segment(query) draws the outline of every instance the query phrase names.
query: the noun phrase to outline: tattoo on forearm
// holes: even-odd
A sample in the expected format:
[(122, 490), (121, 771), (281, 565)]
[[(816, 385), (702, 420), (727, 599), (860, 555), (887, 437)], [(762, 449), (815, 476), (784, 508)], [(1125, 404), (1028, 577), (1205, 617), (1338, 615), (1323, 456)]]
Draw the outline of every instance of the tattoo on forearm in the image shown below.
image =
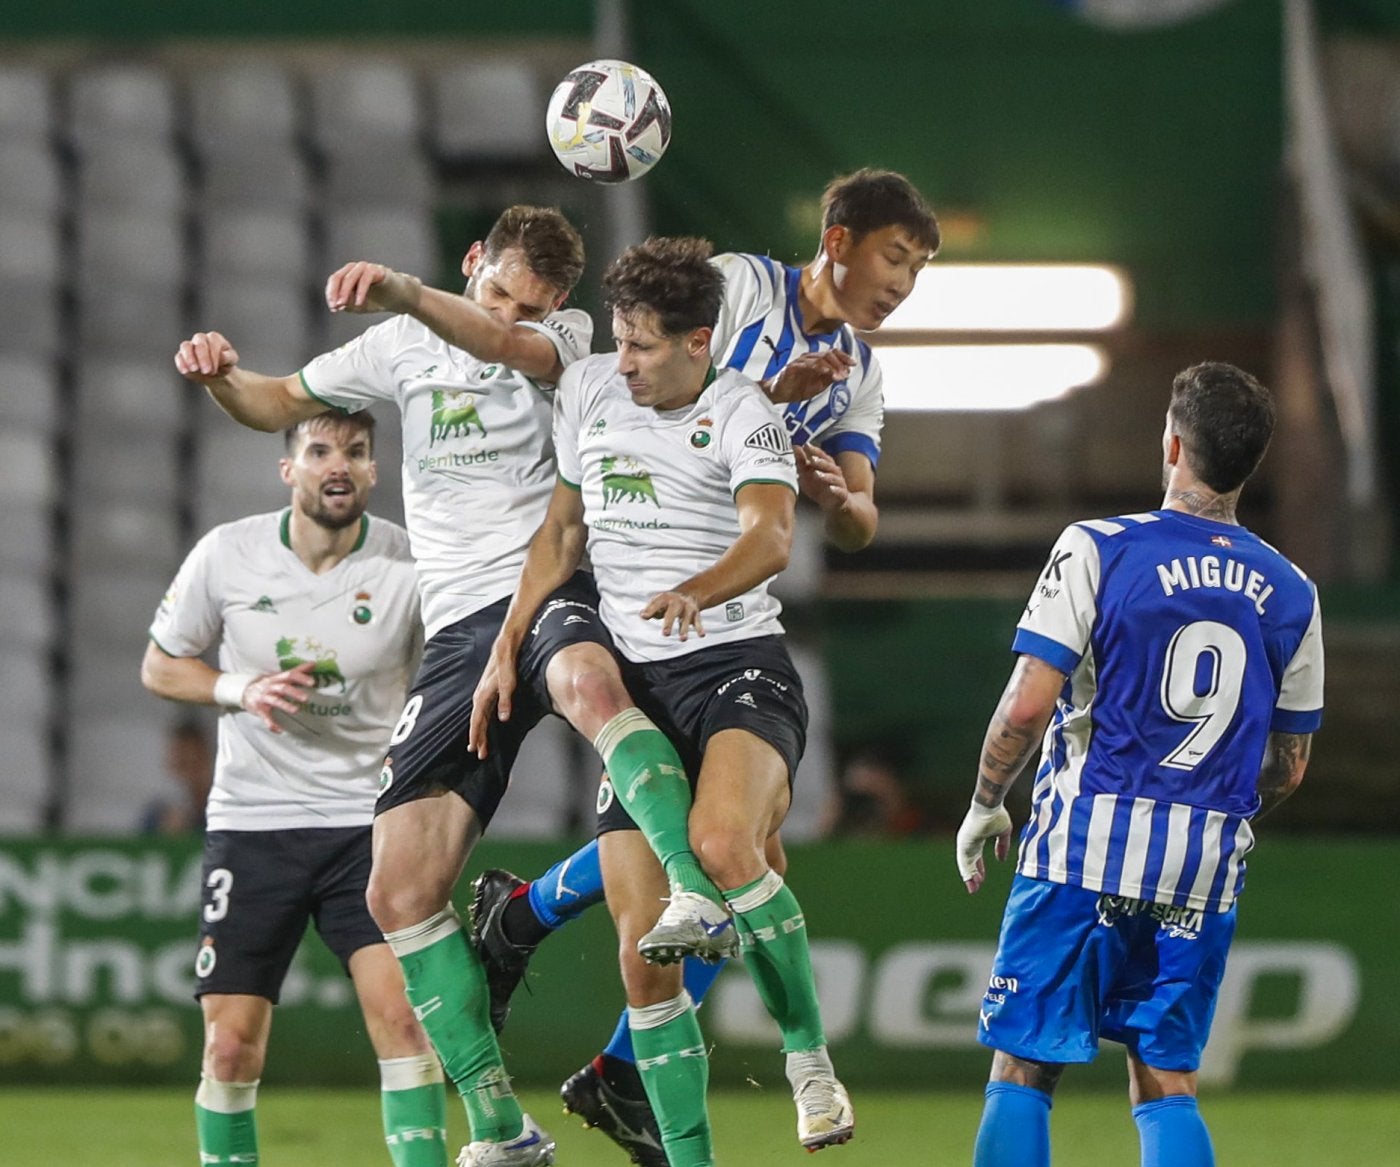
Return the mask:
[(1260, 808), (1255, 817), (1256, 822), (1284, 801), (1296, 788), (1309, 757), (1311, 736), (1278, 733), (1271, 735), (1258, 779), (1256, 789), (1260, 799)]
[(999, 707), (987, 732), (980, 761), (976, 798), (979, 803), (991, 807), (1001, 806), (1007, 792), (1034, 749), (1039, 737), (1035, 729), (1013, 725)]

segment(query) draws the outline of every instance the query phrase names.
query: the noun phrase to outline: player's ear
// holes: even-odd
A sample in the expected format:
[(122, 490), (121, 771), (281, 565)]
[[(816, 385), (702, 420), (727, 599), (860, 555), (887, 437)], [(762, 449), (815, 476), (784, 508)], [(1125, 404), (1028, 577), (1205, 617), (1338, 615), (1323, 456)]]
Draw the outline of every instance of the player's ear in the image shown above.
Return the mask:
[(377, 485), (378, 478), (377, 469), (377, 463), (372, 458), (368, 465), (368, 481), (371, 488)]
[(823, 253), (834, 263), (844, 263), (852, 244), (852, 238), (850, 230), (842, 225), (834, 224), (823, 231), (822, 242)]
[(291, 460), (285, 457), (280, 459), (278, 463), (279, 475), (283, 483), (289, 487), (293, 485)]
[(711, 327), (706, 326), (692, 330), (686, 339), (686, 353), (693, 359), (709, 351), (713, 332)]
[(482, 241), (476, 241), (469, 248), (462, 262), (461, 269), (463, 276), (470, 279), (474, 271), (479, 263), (484, 252), (484, 247)]

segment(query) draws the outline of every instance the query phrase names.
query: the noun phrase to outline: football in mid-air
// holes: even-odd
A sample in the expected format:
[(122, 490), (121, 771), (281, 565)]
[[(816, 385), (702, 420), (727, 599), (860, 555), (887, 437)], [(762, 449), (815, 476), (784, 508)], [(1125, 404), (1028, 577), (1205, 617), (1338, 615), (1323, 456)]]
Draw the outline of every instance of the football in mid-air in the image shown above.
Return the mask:
[(646, 71), (624, 61), (601, 59), (574, 68), (555, 88), (548, 105), (546, 123), (551, 148), (565, 169), (582, 179), (615, 184), (642, 176), (653, 167), (665, 151), (671, 138), (672, 114), (665, 92)]

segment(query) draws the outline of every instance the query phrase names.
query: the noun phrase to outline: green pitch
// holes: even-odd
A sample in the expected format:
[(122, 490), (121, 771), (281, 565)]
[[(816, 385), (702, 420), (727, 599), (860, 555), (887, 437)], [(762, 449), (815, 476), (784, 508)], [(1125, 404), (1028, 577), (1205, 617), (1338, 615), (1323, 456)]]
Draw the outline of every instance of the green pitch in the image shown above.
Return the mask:
[[(720, 1092), (711, 1100), (720, 1167), (788, 1164), (797, 1167), (890, 1167), (895, 1164), (968, 1165), (981, 1098), (974, 1086), (964, 1094), (907, 1093), (876, 1095), (867, 1090), (856, 1097), (857, 1138), (811, 1161), (796, 1145), (790, 1100), (770, 1092)], [(10, 1089), (0, 1095), (1, 1160), (21, 1167), (87, 1163), (110, 1167), (195, 1167), (190, 1090)], [(1364, 1163), (1371, 1167), (1400, 1167), (1400, 1094), (1271, 1093), (1208, 1096), (1204, 1107), (1222, 1167), (1312, 1167)], [(378, 1124), (378, 1099), (371, 1091), (327, 1091), (266, 1087), (257, 1109), (265, 1167), (389, 1167)], [(1056, 1102), (1053, 1121), (1058, 1163), (1070, 1167), (1125, 1167), (1138, 1162), (1136, 1134), (1121, 1096), (1092, 1093), (1076, 1094), (1070, 1085)], [(602, 1136), (561, 1113), (553, 1093), (525, 1091), (521, 1099), (558, 1142), (558, 1167), (625, 1167), (627, 1159)], [(460, 1108), (454, 1108), (449, 1133), (452, 1155), (467, 1136)]]

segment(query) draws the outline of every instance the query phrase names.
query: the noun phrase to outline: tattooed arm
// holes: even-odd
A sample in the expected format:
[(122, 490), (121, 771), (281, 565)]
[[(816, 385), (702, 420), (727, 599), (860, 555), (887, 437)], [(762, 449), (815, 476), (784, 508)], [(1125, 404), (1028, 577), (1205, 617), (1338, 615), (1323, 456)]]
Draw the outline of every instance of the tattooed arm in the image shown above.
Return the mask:
[(1253, 817), (1254, 822), (1269, 813), (1293, 793), (1301, 783), (1310, 758), (1311, 734), (1295, 734), (1272, 732), (1269, 736), (1256, 787), (1261, 805)]
[(987, 840), (996, 838), (995, 854), (1002, 861), (1010, 850), (1011, 818), (1002, 805), (1006, 795), (1041, 740), (1067, 676), (1038, 657), (1021, 654), (992, 717), (984, 739), (973, 800), (956, 839), (959, 872), (970, 893), (976, 892), (985, 878), (984, 847)]

